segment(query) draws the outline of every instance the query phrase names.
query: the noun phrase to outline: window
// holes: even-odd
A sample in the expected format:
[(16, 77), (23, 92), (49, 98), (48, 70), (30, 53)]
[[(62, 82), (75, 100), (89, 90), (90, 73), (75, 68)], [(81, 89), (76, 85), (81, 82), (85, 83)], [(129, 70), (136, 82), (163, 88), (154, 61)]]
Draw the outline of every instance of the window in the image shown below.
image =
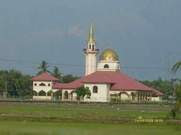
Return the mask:
[(91, 45), (89, 45), (89, 49), (91, 49)]
[(39, 93), (39, 96), (46, 96), (46, 91), (45, 93), (42, 89)]
[(110, 65), (106, 64), (105, 63), (104, 68), (109, 68), (109, 66)]
[(47, 86), (43, 83), (40, 83), (39, 86)]
[(98, 93), (98, 87), (97, 86), (93, 86), (93, 93)]
[(47, 85), (50, 86), (50, 83)]
[(64, 94), (64, 99), (68, 99), (68, 91), (65, 91)]
[(36, 82), (34, 85), (35, 86), (37, 86)]
[(49, 92), (48, 90), (47, 96), (52, 96), (53, 91), (52, 93), (51, 89)]
[(94, 47), (95, 48), (93, 44), (92, 46), (92, 51), (94, 51)]
[(39, 94), (35, 91), (33, 91), (33, 96), (37, 96)]

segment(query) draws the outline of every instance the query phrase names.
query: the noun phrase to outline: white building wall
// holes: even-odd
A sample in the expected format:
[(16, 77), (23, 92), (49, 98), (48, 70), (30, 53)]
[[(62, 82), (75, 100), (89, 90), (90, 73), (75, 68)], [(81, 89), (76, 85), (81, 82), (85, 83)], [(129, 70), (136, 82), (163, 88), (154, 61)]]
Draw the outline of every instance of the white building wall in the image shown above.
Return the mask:
[[(76, 90), (74, 89), (62, 89), (62, 101), (76, 101), (77, 100), (77, 96), (75, 92), (72, 92)], [(68, 92), (68, 98), (65, 98), (65, 92)]]
[(156, 102), (161, 102), (162, 100), (162, 98), (158, 96), (159, 97), (151, 97), (151, 101)]
[[(50, 81), (33, 81), (33, 90), (37, 92), (38, 93), (42, 90), (47, 93), (48, 91), (52, 90), (52, 85), (54, 84)], [(46, 85), (44, 86), (40, 86), (41, 83), (42, 85), (42, 83)]]
[(117, 94), (121, 93), (121, 98), (120, 96), (121, 100), (132, 100), (131, 93), (133, 93), (131, 92), (136, 93), (136, 91), (110, 91), (110, 95), (113, 94)]
[[(53, 82), (51, 81), (33, 81), (33, 92), (34, 90), (37, 94), (37, 96), (33, 96), (33, 100), (51, 100), (52, 98), (52, 96), (48, 96), (47, 93), (52, 90), (52, 92), (56, 92), (58, 90), (56, 89), (51, 88), (53, 87)], [(46, 96), (39, 96), (39, 92), (41, 91), (44, 91), (46, 94)], [(40, 84), (44, 84), (46, 86), (41, 86)]]
[[(108, 62), (104, 61), (106, 62), (102, 61), (98, 63), (97, 67), (97, 71), (115, 71), (120, 70), (120, 66), (119, 62)], [(105, 68), (103, 67), (107, 64), (109, 67), (110, 68)]]
[(92, 73), (96, 71), (96, 53), (88, 53), (84, 55), (86, 55), (85, 58), (86, 56), (85, 60), (86, 58), (85, 64), (86, 66), (85, 71), (85, 75), (91, 74)]
[[(84, 87), (88, 87), (90, 89), (91, 93), (91, 95), (89, 99), (85, 97), (84, 101), (95, 102), (108, 102), (110, 101), (110, 97), (109, 93), (110, 85), (108, 84), (84, 84)], [(97, 93), (93, 93), (93, 87), (96, 86), (98, 87), (98, 91)]]

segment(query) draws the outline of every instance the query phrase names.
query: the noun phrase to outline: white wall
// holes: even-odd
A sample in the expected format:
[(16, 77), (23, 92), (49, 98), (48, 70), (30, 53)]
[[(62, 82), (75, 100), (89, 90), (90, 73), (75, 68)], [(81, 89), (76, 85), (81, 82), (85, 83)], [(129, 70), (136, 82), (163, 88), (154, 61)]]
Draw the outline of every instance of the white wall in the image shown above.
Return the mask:
[(88, 75), (96, 71), (96, 52), (94, 53), (89, 53), (85, 54), (85, 67), (86, 65), (85, 70), (85, 75)]
[[(84, 87), (88, 87), (89, 88), (91, 92), (91, 96), (90, 99), (89, 99), (85, 97), (84, 101), (95, 102), (108, 102), (110, 101), (110, 97), (109, 93), (110, 85), (108, 84), (84, 84)], [(97, 86), (98, 87), (98, 91), (97, 93), (93, 93), (93, 86)]]
[[(135, 91), (114, 91), (110, 91), (110, 95), (113, 94), (119, 94), (121, 92), (121, 96), (120, 99), (123, 100), (132, 100), (131, 93), (134, 92), (135, 94)], [(123, 94), (126, 93), (128, 94)], [(128, 97), (128, 95), (129, 95), (129, 96)]]
[[(120, 70), (120, 65), (118, 61), (116, 62), (112, 62), (100, 61), (97, 66), (97, 71), (115, 71)], [(109, 68), (104, 68), (104, 67), (106, 64), (109, 65)]]
[(161, 102), (162, 100), (162, 98), (158, 96), (159, 97), (151, 97), (151, 101), (157, 102)]
[[(53, 86), (53, 82), (51, 81), (33, 81), (33, 91), (35, 91), (38, 95), (37, 96), (33, 96), (33, 100), (51, 100), (52, 98), (52, 96), (47, 96), (47, 94), (51, 89), (53, 93), (54, 92), (58, 91), (58, 89), (54, 89), (52, 88)], [(46, 96), (39, 96), (39, 92), (41, 91), (44, 91), (46, 94)], [(40, 86), (41, 83), (45, 84), (45, 86)]]
[[(52, 85), (54, 84), (50, 81), (33, 81), (33, 90), (37, 92), (38, 93), (42, 90), (47, 93), (48, 91), (52, 90)], [(43, 83), (47, 86), (40, 86), (41, 83)], [(50, 85), (50, 86), (49, 87), (49, 85)]]

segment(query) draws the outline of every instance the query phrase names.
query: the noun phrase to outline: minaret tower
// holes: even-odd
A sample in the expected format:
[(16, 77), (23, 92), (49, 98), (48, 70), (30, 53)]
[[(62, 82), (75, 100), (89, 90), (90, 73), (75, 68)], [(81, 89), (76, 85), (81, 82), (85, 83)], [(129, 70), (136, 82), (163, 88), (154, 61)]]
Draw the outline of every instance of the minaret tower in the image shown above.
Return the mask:
[(97, 65), (96, 61), (96, 57), (98, 53), (98, 51), (100, 50), (96, 49), (96, 41), (94, 35), (94, 29), (92, 25), (91, 26), (89, 32), (89, 34), (87, 42), (87, 47), (88, 48), (84, 49), (85, 57), (85, 75), (88, 75), (96, 71), (96, 66), (97, 68), (96, 63)]

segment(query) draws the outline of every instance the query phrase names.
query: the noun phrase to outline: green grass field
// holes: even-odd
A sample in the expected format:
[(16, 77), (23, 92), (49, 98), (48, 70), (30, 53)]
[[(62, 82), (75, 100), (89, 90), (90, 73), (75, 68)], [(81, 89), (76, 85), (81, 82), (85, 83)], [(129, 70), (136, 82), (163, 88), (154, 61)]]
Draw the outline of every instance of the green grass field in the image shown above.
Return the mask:
[[(21, 103), (0, 103), (0, 135), (103, 135), (101, 134), (108, 135), (146, 135), (171, 135), (181, 135), (181, 126), (175, 126), (177, 125), (163, 123), (141, 124), (130, 122), (141, 116), (146, 119), (152, 119), (156, 118), (161, 119), (168, 119), (170, 108), (170, 106), (166, 105), (162, 105), (154, 104), (156, 105), (148, 104), (139, 105), (133, 104), (122, 104), (118, 105), (96, 104), (43, 104)], [(181, 119), (181, 114), (177, 115), (177, 119)]]
[(0, 124), (0, 135), (180, 135), (181, 133), (181, 126), (165, 125), (147, 125), (141, 124), (143, 125), (127, 124), (108, 124), (88, 123), (64, 123), (36, 122), (30, 122), (22, 121), (18, 122), (8, 121), (1, 121)]
[[(108, 121), (106, 122), (113, 121), (118, 121), (124, 119), (134, 119), (140, 116), (144, 118), (160, 118), (164, 119), (168, 117), (170, 109), (170, 107), (166, 105), (139, 105), (129, 104), (131, 105), (125, 104), (117, 105), (95, 104), (89, 104), (91, 105), (83, 104), (34, 104), (26, 103), (28, 104), (22, 103), (0, 103), (0, 119), (6, 118), (14, 119), (12, 118), (23, 119), (34, 119), (44, 121), (48, 120), (48, 121), (52, 120), (53, 121), (60, 121), (65, 120), (65, 121), (69, 120), (76, 121)], [(177, 119), (181, 119), (181, 115), (177, 115)]]

